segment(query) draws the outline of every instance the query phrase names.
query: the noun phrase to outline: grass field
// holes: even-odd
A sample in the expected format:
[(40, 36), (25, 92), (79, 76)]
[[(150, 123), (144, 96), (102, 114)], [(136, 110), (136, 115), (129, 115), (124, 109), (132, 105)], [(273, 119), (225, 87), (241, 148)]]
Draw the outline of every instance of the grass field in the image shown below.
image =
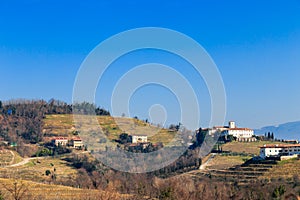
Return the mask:
[(0, 150), (0, 167), (2, 167), (13, 164), (17, 163), (22, 161), (22, 158), (17, 152), (9, 150), (3, 149), (5, 150)]
[(20, 191), (26, 191), (22, 197), (22, 199), (41, 200), (39, 199), (48, 200), (58, 200), (62, 199), (67, 200), (83, 199), (96, 200), (106, 200), (113, 199), (111, 200), (126, 199), (130, 199), (130, 195), (124, 195), (113, 192), (104, 191), (98, 190), (84, 189), (80, 189), (69, 187), (57, 185), (52, 185), (46, 184), (36, 183), (29, 181), (8, 179), (4, 179), (0, 178), (0, 191), (2, 196), (6, 200), (11, 200), (13, 199), (12, 195), (6, 188), (10, 189), (14, 187), (14, 183), (17, 183), (17, 187), (21, 189), (21, 185), (25, 188)]
[(252, 157), (244, 156), (228, 156), (216, 155), (210, 162), (207, 166), (207, 169), (215, 169), (219, 170), (221, 169), (225, 169), (239, 165), (243, 164), (246, 160), (250, 159)]
[(66, 136), (71, 135), (78, 129), (83, 136), (86, 133), (90, 134), (99, 132), (100, 127), (107, 138), (111, 141), (118, 138), (121, 133), (125, 132), (129, 134), (143, 134), (148, 136), (148, 140), (153, 143), (161, 142), (165, 144), (169, 143), (175, 136), (176, 132), (154, 126), (151, 125), (140, 120), (129, 118), (122, 117), (118, 117), (114, 118), (110, 116), (97, 116), (96, 119), (93, 117), (85, 115), (76, 115), (75, 118), (78, 122), (75, 125), (73, 115), (59, 114), (61, 115), (47, 115), (44, 121), (44, 128), (43, 132), (48, 134)]
[(52, 172), (50, 173), (55, 173), (56, 177), (57, 180), (70, 179), (75, 179), (77, 175), (77, 170), (70, 166), (68, 165), (70, 164), (65, 161), (58, 158), (46, 158), (44, 159), (37, 159), (31, 160), (26, 164), (21, 166), (5, 168), (0, 168), (0, 173), (1, 177), (8, 178), (13, 178), (20, 179), (31, 180), (39, 182), (50, 182), (51, 180), (51, 176), (46, 176), (45, 174), (46, 170), (50, 170)]
[(11, 164), (14, 160), (14, 155), (11, 151), (7, 150), (0, 150), (0, 166), (5, 166)]
[(223, 151), (229, 151), (239, 153), (245, 153), (259, 155), (259, 151), (260, 151), (259, 147), (264, 145), (265, 144), (278, 144), (282, 142), (263, 141), (258, 141), (256, 142), (233, 142), (227, 143), (223, 145), (222, 146)]

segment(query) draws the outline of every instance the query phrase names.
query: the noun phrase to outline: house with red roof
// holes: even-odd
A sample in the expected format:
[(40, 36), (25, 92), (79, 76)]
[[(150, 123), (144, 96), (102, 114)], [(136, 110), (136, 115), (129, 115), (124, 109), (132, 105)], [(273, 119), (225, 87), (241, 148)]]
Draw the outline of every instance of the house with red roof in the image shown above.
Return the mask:
[(289, 156), (293, 156), (297, 157), (297, 155), (300, 155), (300, 144), (266, 144), (260, 147), (260, 157), (264, 159), (270, 157), (276, 157)]
[(52, 139), (52, 143), (56, 146), (62, 145), (60, 146), (66, 146), (68, 143), (68, 138), (64, 137), (56, 137)]

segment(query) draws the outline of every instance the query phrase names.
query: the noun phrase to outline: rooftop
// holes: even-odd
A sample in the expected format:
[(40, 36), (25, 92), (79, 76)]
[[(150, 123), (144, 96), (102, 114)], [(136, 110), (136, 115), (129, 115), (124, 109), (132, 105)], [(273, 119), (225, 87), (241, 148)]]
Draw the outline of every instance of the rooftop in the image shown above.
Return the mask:
[(266, 145), (266, 144), (258, 148), (283, 148), (296, 147), (300, 147), (300, 144), (270, 144)]
[(72, 138), (73, 141), (82, 141), (82, 139), (78, 137), (76, 138)]
[(144, 136), (148, 136), (145, 134), (133, 134), (130, 136), (139, 136), (137, 137)]
[(227, 130), (251, 130), (253, 129), (247, 128), (230, 128)]
[(64, 137), (57, 137), (53, 138), (53, 140), (68, 140), (68, 138)]

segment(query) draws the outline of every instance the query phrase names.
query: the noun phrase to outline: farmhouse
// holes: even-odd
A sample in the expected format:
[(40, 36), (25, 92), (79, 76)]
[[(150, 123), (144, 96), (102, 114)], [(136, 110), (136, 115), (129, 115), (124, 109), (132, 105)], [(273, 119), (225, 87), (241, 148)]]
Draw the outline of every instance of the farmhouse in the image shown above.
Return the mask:
[(84, 146), (83, 143), (82, 139), (78, 137), (77, 138), (73, 138), (71, 141), (71, 146), (74, 148), (82, 148)]
[(131, 135), (131, 140), (133, 144), (140, 143), (147, 143), (147, 135), (144, 135), (141, 134), (137, 135)]
[(52, 141), (55, 145), (56, 146), (60, 146), (58, 145), (65, 146), (66, 146), (68, 142), (68, 138), (62, 137), (55, 137), (57, 138), (53, 138)]
[(264, 159), (270, 157), (275, 157), (288, 156), (299, 155), (300, 153), (300, 144), (270, 144), (268, 145), (264, 145), (260, 147), (260, 157)]

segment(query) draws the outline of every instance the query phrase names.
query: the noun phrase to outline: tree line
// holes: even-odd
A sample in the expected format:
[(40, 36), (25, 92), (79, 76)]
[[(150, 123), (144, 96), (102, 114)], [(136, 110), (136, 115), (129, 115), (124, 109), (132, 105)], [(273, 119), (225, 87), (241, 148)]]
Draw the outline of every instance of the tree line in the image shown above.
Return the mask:
[(31, 100), (17, 99), (4, 102), (0, 101), (0, 137), (12, 144), (16, 146), (18, 152), (22, 155), (28, 155), (32, 154), (29, 148), (31, 146), (26, 144), (35, 144), (43, 141), (43, 134), (42, 130), (44, 125), (43, 120), (47, 115), (52, 114), (71, 114), (74, 110), (79, 111), (75, 113), (88, 114), (93, 110), (95, 115), (110, 115), (109, 111), (102, 108), (98, 107), (94, 104), (86, 102), (78, 103), (73, 105), (65, 102), (53, 99), (49, 100), (48, 102), (44, 100)]

